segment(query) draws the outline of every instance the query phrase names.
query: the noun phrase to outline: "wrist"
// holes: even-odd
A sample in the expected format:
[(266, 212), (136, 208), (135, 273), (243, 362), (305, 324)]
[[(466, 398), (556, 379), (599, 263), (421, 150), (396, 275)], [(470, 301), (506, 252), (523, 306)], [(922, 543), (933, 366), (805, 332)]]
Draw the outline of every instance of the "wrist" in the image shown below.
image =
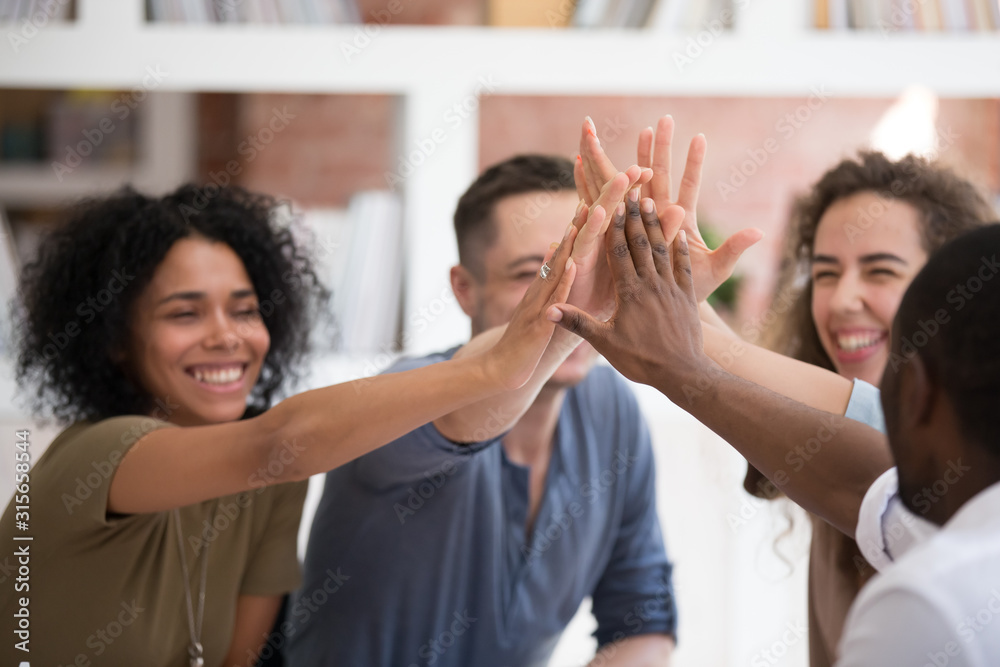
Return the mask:
[(688, 406), (697, 398), (704, 396), (726, 372), (702, 351), (684, 363), (673, 363), (662, 366), (656, 372), (657, 382), (655, 387), (673, 402), (681, 407)]
[(469, 369), (462, 369), (470, 373), (475, 387), (481, 388), (481, 392), (486, 396), (508, 390), (511, 380), (508, 365), (503, 362), (502, 355), (498, 354), (494, 345), (494, 347), (472, 356), (458, 360), (470, 364)]

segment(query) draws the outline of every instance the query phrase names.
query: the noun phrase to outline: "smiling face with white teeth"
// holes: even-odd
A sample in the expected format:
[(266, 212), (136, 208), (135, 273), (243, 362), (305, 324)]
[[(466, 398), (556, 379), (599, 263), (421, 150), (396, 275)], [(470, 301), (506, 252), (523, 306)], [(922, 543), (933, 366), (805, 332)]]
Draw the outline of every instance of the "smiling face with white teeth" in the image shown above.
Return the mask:
[(905, 290), (928, 259), (923, 247), (918, 209), (903, 201), (882, 199), (870, 192), (863, 192), (836, 201), (826, 209), (817, 227), (812, 260), (812, 314), (820, 340), (838, 373), (849, 378), (858, 378), (877, 386), (888, 358), (890, 328)]
[(193, 235), (177, 241), (167, 253), (148, 285), (134, 304), (129, 365), (146, 391), (167, 406), (176, 406), (168, 417), (169, 421), (185, 427), (238, 420), (245, 411), (248, 397), (257, 380), (270, 344), (269, 334), (260, 317), (257, 298), (252, 283), (240, 258), (228, 245)]

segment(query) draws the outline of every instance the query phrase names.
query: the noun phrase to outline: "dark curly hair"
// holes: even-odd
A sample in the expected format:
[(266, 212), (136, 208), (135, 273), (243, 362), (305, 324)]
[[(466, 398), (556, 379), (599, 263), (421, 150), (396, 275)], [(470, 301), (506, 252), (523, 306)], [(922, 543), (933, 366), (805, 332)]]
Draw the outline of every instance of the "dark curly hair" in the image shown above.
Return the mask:
[(241, 259), (259, 299), (261, 316), (270, 336), (270, 347), (248, 402), (246, 417), (266, 411), (279, 389), (298, 377), (300, 364), (307, 350), (313, 315), (330, 296), (313, 271), (310, 255), (295, 243), (290, 228), (276, 224), (275, 215), (280, 206), (273, 198), (234, 187), (185, 185), (162, 197), (149, 197), (127, 187), (108, 197), (83, 200), (68, 211), (68, 219), (43, 240), (37, 258), (23, 268), (14, 316), (18, 348), (16, 368), (18, 384), (37, 388), (29, 399), (35, 411), (62, 422), (97, 421), (122, 414), (151, 414), (155, 400), (135, 379), (121, 356), (128, 350), (133, 306), (175, 241), (196, 235), (227, 244)]

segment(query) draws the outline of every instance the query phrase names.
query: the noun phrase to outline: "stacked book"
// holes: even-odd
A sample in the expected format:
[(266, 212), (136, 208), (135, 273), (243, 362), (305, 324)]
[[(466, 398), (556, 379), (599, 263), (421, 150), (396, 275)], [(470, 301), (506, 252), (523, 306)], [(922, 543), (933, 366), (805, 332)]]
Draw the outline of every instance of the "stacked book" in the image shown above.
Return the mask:
[(66, 21), (73, 17), (73, 3), (67, 0), (60, 1), (46, 0), (0, 0), (0, 22), (21, 22), (25, 20), (31, 20), (37, 25), (44, 25), (51, 21)]
[(210, 23), (263, 23), (286, 24), (323, 24), (360, 23), (359, 11), (355, 0), (147, 0), (147, 13), (149, 20), (157, 22)]
[(321, 279), (333, 292), (332, 311), (335, 326), (332, 331), (321, 322), (313, 341), (317, 349), (346, 353), (392, 353), (398, 348), (403, 273), (402, 208), (398, 196), (386, 191), (362, 191), (353, 196), (346, 210), (308, 210), (303, 217), (315, 248), (314, 254)]
[(627, 27), (636, 28), (647, 27), (658, 31), (675, 32), (698, 32), (711, 23), (718, 23), (725, 29), (731, 29), (733, 16), (732, 0), (578, 0), (571, 24), (576, 27)]
[(845, 30), (877, 30), (883, 33), (939, 31), (954, 32), (983, 32), (1000, 30), (1000, 0), (815, 0), (815, 27), (822, 29)]

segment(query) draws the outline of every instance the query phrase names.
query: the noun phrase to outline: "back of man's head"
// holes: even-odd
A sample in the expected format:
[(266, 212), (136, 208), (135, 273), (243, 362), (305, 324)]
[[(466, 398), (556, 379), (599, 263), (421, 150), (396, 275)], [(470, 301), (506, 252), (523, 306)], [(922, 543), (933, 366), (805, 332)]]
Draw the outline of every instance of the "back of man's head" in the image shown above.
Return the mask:
[(539, 155), (519, 155), (489, 167), (483, 172), (461, 197), (454, 215), (454, 223), (459, 252), (460, 263), (478, 279), (483, 279), (482, 256), (496, 238), (496, 231), (493, 213), (497, 203), (507, 197), (537, 191), (547, 191), (551, 193), (575, 189), (572, 162), (564, 157)]
[(1000, 223), (993, 223), (952, 240), (934, 253), (909, 286), (897, 314), (894, 336), (898, 345), (890, 359), (887, 372), (892, 372), (913, 355), (919, 356), (932, 383), (942, 389), (949, 399), (957, 415), (962, 437), (1000, 458), (1000, 441), (995, 426), (1000, 397), (1000, 231)]

